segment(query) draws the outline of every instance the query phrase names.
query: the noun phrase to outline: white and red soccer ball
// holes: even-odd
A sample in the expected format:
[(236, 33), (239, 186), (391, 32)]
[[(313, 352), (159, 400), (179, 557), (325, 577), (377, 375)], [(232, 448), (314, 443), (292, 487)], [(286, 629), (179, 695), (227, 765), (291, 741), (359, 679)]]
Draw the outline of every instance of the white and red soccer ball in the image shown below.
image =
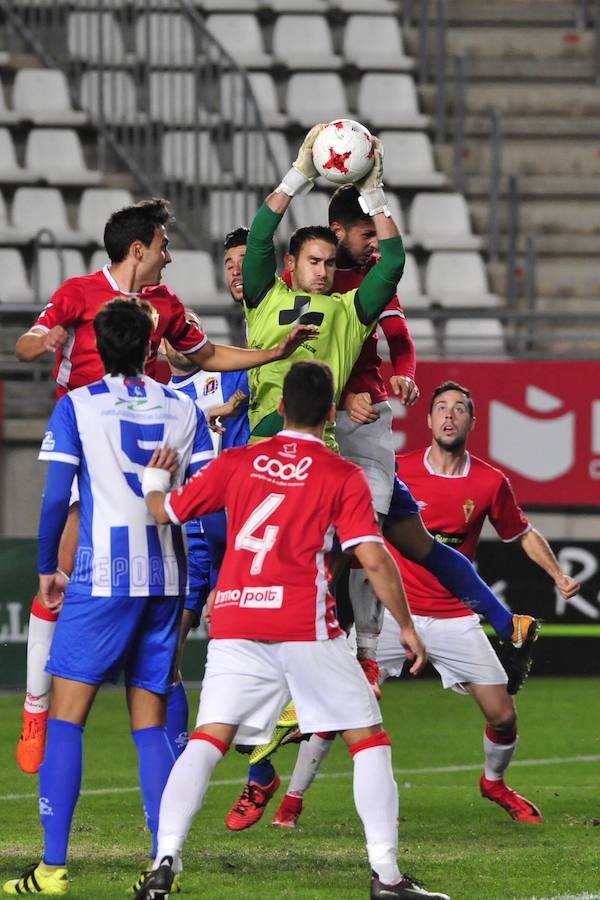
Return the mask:
[(354, 183), (364, 177), (374, 165), (374, 153), (371, 134), (361, 123), (350, 119), (340, 119), (330, 122), (318, 135), (313, 146), (313, 161), (318, 172), (328, 180), (336, 184)]

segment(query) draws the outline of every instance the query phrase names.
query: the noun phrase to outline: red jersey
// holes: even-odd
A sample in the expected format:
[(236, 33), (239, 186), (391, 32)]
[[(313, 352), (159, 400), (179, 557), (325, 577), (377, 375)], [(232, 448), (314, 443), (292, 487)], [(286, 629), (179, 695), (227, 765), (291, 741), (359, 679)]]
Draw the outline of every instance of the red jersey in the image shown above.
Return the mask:
[(121, 291), (106, 266), (102, 270), (89, 275), (68, 279), (57, 290), (34, 325), (47, 331), (59, 324), (68, 331), (68, 339), (66, 345), (56, 353), (56, 363), (53, 374), (58, 385), (57, 396), (61, 396), (69, 390), (95, 382), (105, 375), (104, 367), (97, 350), (93, 321), (96, 314), (105, 303), (119, 296), (141, 296), (152, 305), (154, 327), (152, 335), (152, 348), (145, 367), (146, 374), (154, 377), (158, 347), (162, 338), (167, 338), (174, 348), (182, 352), (193, 352), (201, 348), (207, 341), (206, 335), (193, 324), (186, 321), (184, 308), (180, 300), (169, 288), (162, 284), (145, 288), (137, 295)]
[[(405, 375), (414, 379), (416, 368), (416, 357), (413, 343), (399, 299), (396, 294), (380, 315), (378, 323), (382, 328), (389, 346), (391, 362), (395, 375)], [(372, 404), (388, 400), (388, 394), (380, 370), (382, 360), (377, 350), (378, 338), (377, 328), (375, 328), (364, 344), (340, 399), (339, 408), (344, 407), (346, 393), (369, 392)], [(336, 268), (332, 291), (342, 293), (358, 288), (367, 273), (379, 259), (378, 254), (373, 254), (364, 266), (358, 266), (346, 269)], [(281, 276), (287, 285), (291, 288), (291, 273), (287, 269)]]
[(210, 625), (210, 637), (278, 641), (313, 641), (334, 638), (342, 634), (335, 615), (335, 604), (328, 587), (329, 575), (325, 555), (331, 550), (335, 531), (344, 550), (364, 541), (383, 541), (376, 522), (370, 489), (361, 470), (327, 448), (322, 441), (302, 433), (283, 431), (268, 440), (242, 448), (226, 450), (178, 491), (169, 494), (164, 505), (172, 520), (177, 523), (225, 508), (227, 512), (227, 547), (216, 585), (215, 602)]
[[(486, 515), (503, 541), (512, 541), (530, 529), (528, 520), (517, 503), (509, 481), (501, 471), (478, 458), (468, 454), (464, 471), (460, 476), (447, 476), (436, 474), (428, 463), (429, 448), (398, 456), (399, 475), (411, 491), (420, 508), (424, 524), (435, 537), (473, 560)], [(442, 587), (435, 577), (422, 567), (405, 559), (389, 547), (401, 570), (410, 607), (414, 614), (444, 618), (473, 614), (463, 603)]]

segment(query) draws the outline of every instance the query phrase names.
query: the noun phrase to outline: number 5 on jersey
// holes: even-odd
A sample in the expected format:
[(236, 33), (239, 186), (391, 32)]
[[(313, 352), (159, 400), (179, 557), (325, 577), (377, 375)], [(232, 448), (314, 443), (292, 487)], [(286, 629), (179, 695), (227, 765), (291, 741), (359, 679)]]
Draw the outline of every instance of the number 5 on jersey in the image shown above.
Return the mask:
[(243, 524), (236, 537), (235, 544), (235, 550), (244, 549), (255, 554), (250, 569), (250, 574), (257, 575), (261, 573), (267, 554), (272, 550), (276, 542), (280, 526), (272, 525), (267, 525), (261, 538), (254, 533), (275, 511), (285, 499), (285, 495), (272, 493), (267, 496), (254, 510)]

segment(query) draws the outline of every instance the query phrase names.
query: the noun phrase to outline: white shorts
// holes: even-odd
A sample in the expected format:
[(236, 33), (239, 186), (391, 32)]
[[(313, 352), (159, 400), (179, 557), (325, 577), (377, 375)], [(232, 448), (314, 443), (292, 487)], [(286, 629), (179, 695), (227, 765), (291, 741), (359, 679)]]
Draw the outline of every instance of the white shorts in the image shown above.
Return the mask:
[(321, 731), (340, 731), (379, 724), (382, 720), (378, 704), (361, 668), (343, 635), (330, 641), (266, 642), (238, 639), (214, 639), (209, 642), (206, 666), (196, 726), (214, 722), (239, 725), (235, 741), (244, 744), (261, 744), (269, 742), (279, 715), (291, 698), (295, 703), (300, 729), (306, 733)]
[(360, 424), (353, 422), (345, 411), (339, 409), (336, 415), (336, 435), (341, 455), (362, 468), (370, 485), (376, 511), (387, 516), (393, 491), (395, 464), (394, 447), (392, 437), (392, 409), (387, 400), (374, 405), (380, 415), (378, 420), (372, 423)]
[[(483, 630), (477, 614), (449, 618), (438, 618), (413, 615), (416, 630), (424, 644), (430, 661), (440, 675), (444, 688), (451, 688), (459, 693), (468, 693), (462, 685), (469, 683), (487, 685), (507, 684), (507, 675)], [(377, 659), (383, 677), (400, 676), (407, 654), (399, 641), (399, 626), (386, 609), (383, 628), (378, 643)]]

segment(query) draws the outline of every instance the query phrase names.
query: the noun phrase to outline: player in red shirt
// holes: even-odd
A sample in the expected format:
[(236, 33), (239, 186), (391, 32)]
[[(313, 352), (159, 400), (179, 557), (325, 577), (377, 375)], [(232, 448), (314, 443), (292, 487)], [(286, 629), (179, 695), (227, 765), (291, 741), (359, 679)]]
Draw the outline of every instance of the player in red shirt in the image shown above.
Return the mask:
[(382, 727), (377, 703), (335, 617), (335, 605), (329, 589), (325, 554), (331, 548), (335, 530), (344, 549), (356, 552), (383, 601), (398, 622), (415, 675), (425, 661), (422, 649), (414, 634), (397, 569), (385, 548), (374, 516), (370, 492), (362, 472), (327, 449), (322, 442), (324, 426), (335, 414), (332, 370), (320, 362), (298, 362), (286, 374), (279, 411), (285, 418), (284, 432), (246, 448), (226, 451), (181, 490), (165, 495), (175, 455), (166, 449), (156, 453), (142, 481), (149, 509), (158, 522), (180, 521), (226, 507), (228, 518), (227, 548), (216, 586), (207, 661), (196, 728), (189, 743), (173, 769), (162, 798), (159, 831), (159, 851), (154, 869), (137, 895), (138, 900), (167, 896), (181, 861), (181, 850), (193, 819), (202, 804), (211, 773), (234, 739), (260, 744), (269, 737), (283, 704), (293, 696), (301, 728), (341, 730), (354, 762), (354, 797), (365, 831), (372, 874), (371, 897), (442, 898), (446, 895), (427, 893), (399, 871), (397, 863), (397, 791), (392, 774), (390, 741)]
[[(47, 352), (56, 352), (57, 360), (54, 373), (58, 385), (57, 399), (71, 389), (91, 383), (104, 376), (104, 368), (96, 348), (93, 320), (97, 312), (105, 303), (118, 297), (140, 298), (150, 305), (154, 327), (150, 352), (146, 365), (146, 374), (154, 375), (158, 347), (163, 337), (202, 368), (214, 371), (246, 369), (289, 355), (302, 340), (296, 328), (287, 340), (272, 351), (250, 350), (213, 344), (195, 324), (186, 321), (184, 308), (178, 297), (161, 282), (162, 271), (171, 261), (167, 228), (174, 220), (164, 199), (153, 199), (124, 208), (112, 214), (105, 227), (104, 240), (110, 264), (94, 274), (69, 279), (57, 290), (30, 330), (18, 339), (15, 350), (18, 360), (33, 361)], [(36, 773), (43, 758), (50, 680), (44, 669), (57, 615), (46, 609), (34, 598), (29, 622), (27, 687), (22, 731), (17, 750), (17, 761), (24, 772)], [(61, 562), (65, 571), (70, 572), (72, 567), (69, 548), (76, 546), (78, 527), (78, 506), (74, 505), (69, 515), (62, 546)]]

